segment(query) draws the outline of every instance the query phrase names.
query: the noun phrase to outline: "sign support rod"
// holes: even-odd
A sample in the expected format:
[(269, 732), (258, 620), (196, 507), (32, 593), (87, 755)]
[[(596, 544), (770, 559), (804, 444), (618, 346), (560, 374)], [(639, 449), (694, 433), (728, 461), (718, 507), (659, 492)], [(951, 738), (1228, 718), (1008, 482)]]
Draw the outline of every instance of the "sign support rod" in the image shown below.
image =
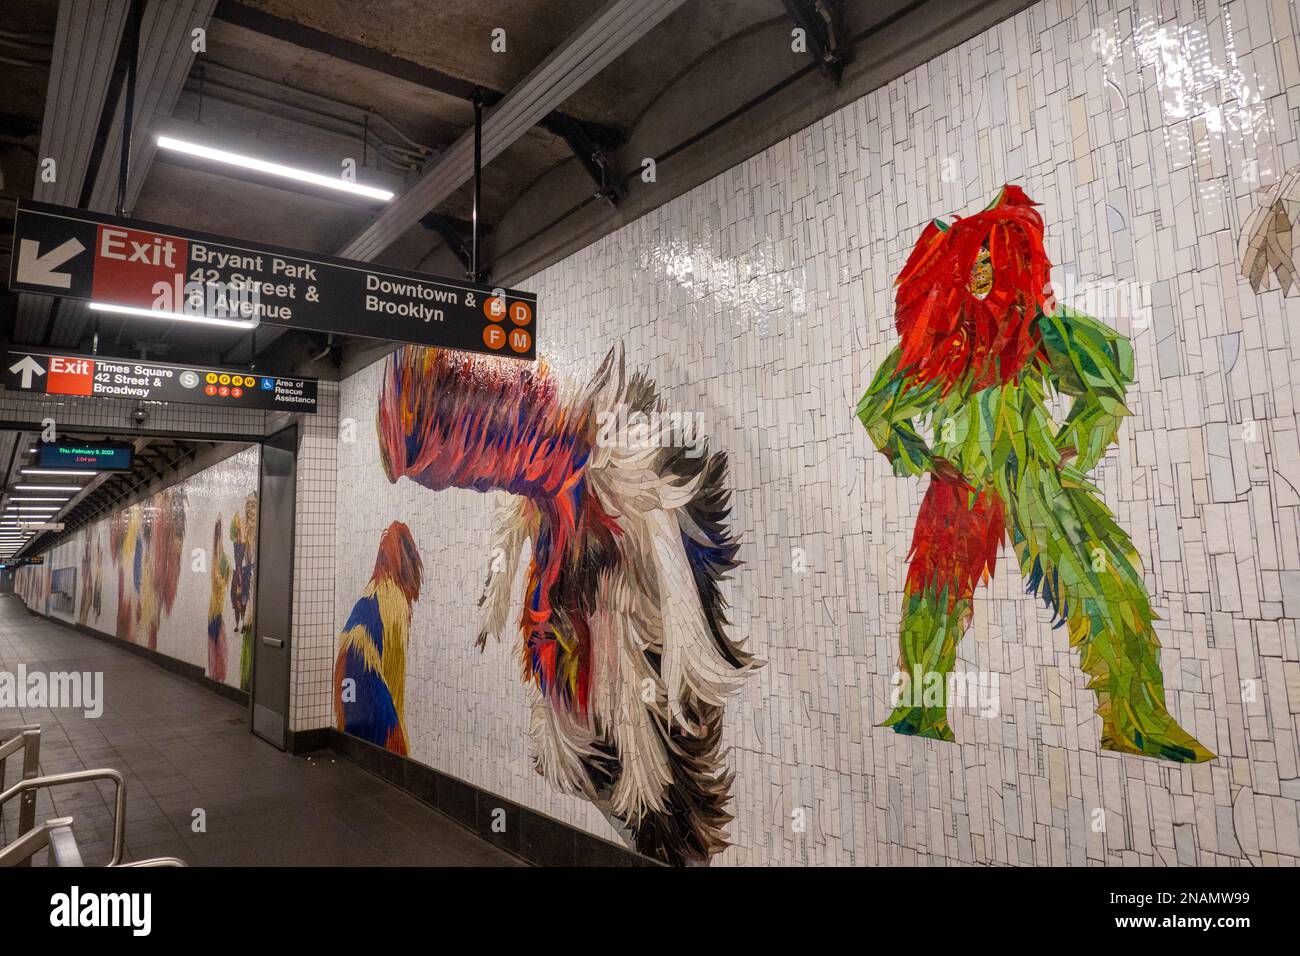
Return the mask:
[(473, 193), (471, 279), (481, 282), (479, 270), (481, 181), (482, 139), (482, 114), (483, 100), (482, 91), (477, 88), (473, 91), (474, 121)]
[(135, 93), (139, 54), (139, 43), (142, 26), (143, 0), (133, 0), (128, 28), (128, 58), (126, 66), (126, 88), (124, 105), (117, 202), (116, 209), (118, 217), (124, 217), (127, 186), (129, 177), (135, 101)]

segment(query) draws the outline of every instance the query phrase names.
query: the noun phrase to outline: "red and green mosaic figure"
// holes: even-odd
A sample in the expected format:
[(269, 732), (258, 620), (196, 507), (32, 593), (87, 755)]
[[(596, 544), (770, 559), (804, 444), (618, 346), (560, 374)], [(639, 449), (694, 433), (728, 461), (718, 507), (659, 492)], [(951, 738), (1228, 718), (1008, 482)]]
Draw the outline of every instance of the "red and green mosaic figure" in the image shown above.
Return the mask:
[[(1030, 593), (1042, 598), (1077, 649), (1102, 721), (1102, 749), (1182, 761), (1207, 761), (1214, 756), (1176, 722), (1167, 710), (1153, 613), (1136, 550), (1087, 477), (1114, 440), (1125, 415), (1125, 393), (1133, 378), (1133, 355), (1128, 339), (1091, 317), (1052, 301), (1041, 217), (1021, 188), (1008, 184), (982, 213), (928, 224), (897, 281), (896, 324), (900, 339), (858, 404), (857, 415), (897, 475), (931, 476), (920, 507), (904, 590), (900, 662), (906, 693), (884, 724), (903, 734), (950, 740), (947, 688), (959, 641), (971, 622), (973, 590), (994, 571), (998, 548), (1009, 534)], [(1056, 392), (1072, 398), (1064, 423), (1055, 421), (1047, 405)], [(939, 691), (939, 700), (911, 686), (919, 673)], [(928, 441), (919, 429), (928, 421), (934, 437)]]

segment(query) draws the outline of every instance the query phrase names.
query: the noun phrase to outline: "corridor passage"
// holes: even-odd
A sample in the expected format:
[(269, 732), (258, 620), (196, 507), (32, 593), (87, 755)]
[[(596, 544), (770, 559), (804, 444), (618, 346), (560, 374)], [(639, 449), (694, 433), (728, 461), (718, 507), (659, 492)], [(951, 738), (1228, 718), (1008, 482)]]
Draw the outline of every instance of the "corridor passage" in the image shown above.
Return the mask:
[[(103, 674), (103, 715), (89, 719), (82, 710), (0, 706), (0, 731), (24, 724), (41, 724), (41, 772), (45, 774), (104, 767), (120, 769), (127, 779), (126, 860), (175, 855), (190, 865), (448, 866), (510, 866), (522, 864), (418, 801), (329, 751), (301, 758), (283, 753), (248, 733), (246, 708), (115, 646), (29, 614), (16, 596), (0, 595), (0, 674), (18, 675), (21, 663), (27, 672), (94, 672)], [(104, 782), (77, 784), (41, 794), (36, 820), (72, 815), (85, 864), (102, 866), (111, 854), (113, 787)], [(0, 846), (16, 833), (18, 800), (4, 808)], [(5, 782), (12, 786), (21, 772), (21, 760), (10, 760)]]

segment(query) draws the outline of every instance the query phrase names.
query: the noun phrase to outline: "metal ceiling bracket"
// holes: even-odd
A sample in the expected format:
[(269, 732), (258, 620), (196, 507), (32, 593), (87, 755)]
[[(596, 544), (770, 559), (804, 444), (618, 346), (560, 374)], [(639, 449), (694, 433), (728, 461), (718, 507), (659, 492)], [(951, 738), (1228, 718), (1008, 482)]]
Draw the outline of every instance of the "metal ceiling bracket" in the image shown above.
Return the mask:
[(437, 234), (443, 243), (456, 257), (464, 269), (468, 277), (472, 271), (472, 253), (467, 237), (472, 228), (472, 224), (437, 213), (428, 213), (420, 221), (424, 227)]
[(787, 12), (793, 22), (804, 31), (807, 39), (809, 52), (818, 62), (823, 70), (836, 84), (840, 83), (844, 67), (849, 60), (848, 52), (842, 44), (841, 29), (841, 19), (835, 0), (783, 0)]
[(544, 125), (548, 130), (563, 138), (597, 187), (595, 194), (615, 207), (624, 194), (620, 177), (612, 171), (607, 149), (593, 137), (585, 124), (562, 114), (553, 114)]

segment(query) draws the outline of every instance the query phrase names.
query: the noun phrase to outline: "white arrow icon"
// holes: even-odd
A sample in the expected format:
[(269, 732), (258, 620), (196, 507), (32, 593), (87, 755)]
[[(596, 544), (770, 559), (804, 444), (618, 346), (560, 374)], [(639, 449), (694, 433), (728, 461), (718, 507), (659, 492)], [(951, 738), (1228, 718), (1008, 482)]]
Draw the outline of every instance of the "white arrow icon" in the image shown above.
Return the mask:
[(21, 389), (31, 389), (33, 375), (45, 375), (45, 369), (29, 355), (10, 367), (9, 371), (15, 373), (21, 373)]
[(72, 275), (52, 271), (86, 249), (76, 238), (72, 238), (43, 255), (39, 255), (39, 244), (37, 240), (21, 239), (20, 245), (16, 279), (18, 283), (26, 283), (66, 289), (70, 288)]

